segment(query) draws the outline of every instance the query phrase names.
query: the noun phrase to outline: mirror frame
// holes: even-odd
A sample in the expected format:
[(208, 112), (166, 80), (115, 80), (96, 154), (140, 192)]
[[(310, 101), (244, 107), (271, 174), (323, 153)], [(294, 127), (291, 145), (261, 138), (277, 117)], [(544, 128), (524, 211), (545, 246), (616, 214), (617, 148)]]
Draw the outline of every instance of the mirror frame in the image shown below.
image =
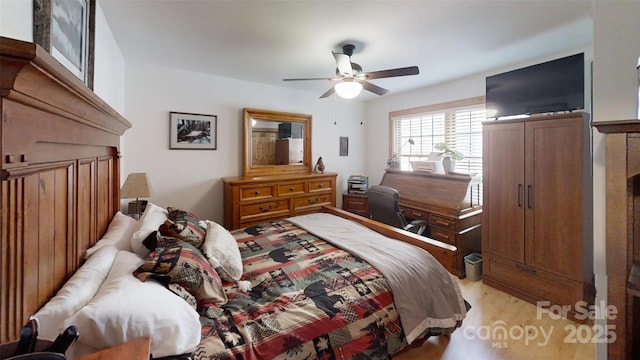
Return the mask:
[[(244, 125), (244, 132), (243, 145), (244, 149), (243, 164), (243, 170), (244, 176), (249, 177), (253, 176), (298, 173), (309, 173), (312, 171), (311, 162), (311, 136), (312, 116), (307, 114), (293, 113), (247, 108), (243, 109)], [(303, 123), (303, 138), (304, 142), (303, 149), (303, 163), (291, 165), (252, 165), (252, 119), (263, 121)]]

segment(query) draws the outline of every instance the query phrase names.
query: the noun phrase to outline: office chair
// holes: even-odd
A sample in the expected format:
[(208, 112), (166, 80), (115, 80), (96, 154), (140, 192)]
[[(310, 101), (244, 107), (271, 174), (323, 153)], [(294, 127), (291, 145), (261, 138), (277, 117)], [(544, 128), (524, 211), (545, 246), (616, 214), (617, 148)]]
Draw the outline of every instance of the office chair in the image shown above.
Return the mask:
[(372, 185), (367, 192), (367, 197), (369, 210), (372, 219), (377, 221), (421, 235), (428, 236), (428, 229), (427, 222), (423, 220), (415, 220), (409, 223), (400, 210), (398, 202), (398, 190), (389, 187), (377, 185)]

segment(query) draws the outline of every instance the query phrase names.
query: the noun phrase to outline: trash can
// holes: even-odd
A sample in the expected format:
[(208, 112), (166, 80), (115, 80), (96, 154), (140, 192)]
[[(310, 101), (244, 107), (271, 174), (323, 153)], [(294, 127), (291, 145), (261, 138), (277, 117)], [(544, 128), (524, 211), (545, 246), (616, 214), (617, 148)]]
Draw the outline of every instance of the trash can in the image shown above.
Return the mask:
[(464, 257), (465, 263), (465, 270), (467, 279), (471, 281), (477, 281), (481, 279), (482, 271), (482, 255), (477, 253), (470, 253)]

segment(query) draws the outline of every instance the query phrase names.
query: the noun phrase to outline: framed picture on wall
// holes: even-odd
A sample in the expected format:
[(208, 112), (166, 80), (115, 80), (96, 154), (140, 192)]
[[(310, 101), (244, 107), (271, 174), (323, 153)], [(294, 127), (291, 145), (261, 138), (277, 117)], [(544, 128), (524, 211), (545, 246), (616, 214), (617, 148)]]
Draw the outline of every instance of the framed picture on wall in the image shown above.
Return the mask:
[(34, 42), (46, 50), (57, 60), (90, 88), (93, 89), (94, 51), (95, 27), (95, 0), (33, 0), (33, 6)]
[(217, 115), (209, 115), (188, 113), (170, 112), (170, 149), (192, 149), (217, 150)]

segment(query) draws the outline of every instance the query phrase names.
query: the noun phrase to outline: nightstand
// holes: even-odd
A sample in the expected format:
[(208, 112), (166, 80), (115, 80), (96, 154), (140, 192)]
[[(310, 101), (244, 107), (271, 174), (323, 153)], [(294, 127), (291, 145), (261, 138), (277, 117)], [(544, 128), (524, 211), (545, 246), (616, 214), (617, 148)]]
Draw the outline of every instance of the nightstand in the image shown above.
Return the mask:
[(134, 340), (91, 354), (82, 357), (76, 360), (105, 360), (116, 359), (139, 360), (149, 360), (150, 356), (150, 337), (145, 337)]
[(370, 217), (368, 206), (367, 197), (366, 192), (365, 194), (357, 193), (352, 193), (344, 192), (342, 196), (342, 209), (368, 218)]

